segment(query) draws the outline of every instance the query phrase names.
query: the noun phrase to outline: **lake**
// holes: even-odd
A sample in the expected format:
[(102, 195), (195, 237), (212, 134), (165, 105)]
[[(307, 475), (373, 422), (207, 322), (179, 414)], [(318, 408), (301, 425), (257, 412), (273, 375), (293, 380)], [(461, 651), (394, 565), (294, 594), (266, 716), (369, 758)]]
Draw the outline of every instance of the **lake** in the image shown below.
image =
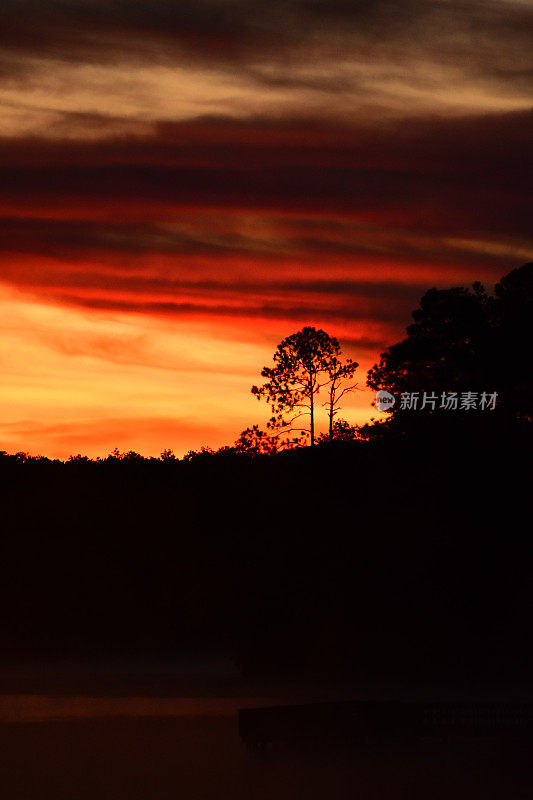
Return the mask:
[(309, 687), (300, 683), (266, 688), (244, 681), (230, 670), (213, 669), (188, 676), (175, 665), (149, 671), (142, 665), (137, 669), (60, 669), (56, 666), (27, 670), (19, 666), (1, 673), (0, 716), (0, 798), (8, 800), (342, 800), (529, 800), (533, 794), (527, 752), (503, 751), (489, 742), (423, 742), (374, 747), (337, 742), (249, 749), (239, 737), (237, 718), (238, 708), (333, 697), (347, 692), (347, 687)]

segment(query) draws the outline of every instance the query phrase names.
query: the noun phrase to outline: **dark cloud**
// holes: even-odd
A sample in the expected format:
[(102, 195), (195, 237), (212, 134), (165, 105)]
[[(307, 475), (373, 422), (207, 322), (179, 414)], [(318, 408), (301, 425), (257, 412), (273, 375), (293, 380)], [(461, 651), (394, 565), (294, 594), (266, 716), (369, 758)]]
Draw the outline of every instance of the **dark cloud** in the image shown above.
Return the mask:
[(376, 167), (440, 173), (455, 167), (457, 172), (482, 173), (492, 163), (494, 172), (517, 175), (523, 170), (522, 165), (531, 159), (529, 144), (533, 133), (533, 110), (467, 115), (449, 119), (427, 116), (384, 122), (346, 120), (343, 124), (327, 120), (287, 115), (282, 118), (249, 117), (242, 119), (214, 116), (199, 117), (182, 122), (155, 122), (148, 131), (137, 123), (131, 123), (131, 129), (100, 140), (79, 141), (68, 136), (85, 124), (93, 128), (107, 124), (116, 128), (131, 121), (94, 114), (62, 114), (60, 127), (63, 137), (56, 139), (33, 137), (0, 138), (0, 165), (7, 167), (31, 165), (58, 168), (72, 164), (79, 166), (150, 165), (165, 167), (181, 166), (201, 168), (237, 166), (254, 168), (291, 165), (306, 167)]
[[(0, 45), (13, 54), (86, 62), (110, 63), (115, 61), (177, 63), (197, 62), (242, 69), (260, 83), (303, 86), (306, 81), (293, 70), (296, 63), (316, 63), (317, 58), (331, 58), (335, 61), (351, 59), (368, 63), (391, 62), (402, 75), (401, 65), (420, 57), (431, 62), (450, 64), (480, 78), (485, 76), (506, 85), (521, 81), (530, 66), (532, 10), (527, 4), (500, 0), (394, 0), (254, 0), (197, 0), (193, 3), (174, 0), (114, 0), (65, 0), (61, 3), (38, 0), (3, 0), (0, 12)], [(343, 82), (324, 78), (307, 81), (315, 88), (343, 90)], [(257, 62), (270, 65), (268, 69), (257, 69)]]
[[(375, 128), (363, 125), (333, 128), (323, 123), (289, 120), (284, 122), (205, 120), (156, 127), (152, 135), (143, 137), (119, 137), (111, 141), (93, 143), (5, 140), (0, 143), (0, 162), (3, 166), (0, 201), (11, 217), (36, 216), (35, 209), (63, 209), (79, 207), (111, 209), (128, 217), (128, 209), (142, 207), (147, 220), (174, 216), (181, 207), (221, 213), (233, 210), (351, 218), (433, 236), (514, 237), (529, 240), (531, 233), (529, 202), (532, 165), (533, 112), (517, 112), (448, 120), (417, 119)], [(131, 248), (221, 250), (258, 247), (241, 238), (202, 242), (189, 237), (153, 241), (154, 233), (140, 227), (133, 235), (126, 231), (86, 230), (94, 246), (125, 247), (128, 236)], [(66, 227), (41, 233), (43, 238), (67, 245), (72, 229)], [(293, 233), (293, 251), (313, 249), (312, 238)], [(352, 244), (331, 239), (322, 246), (350, 250)]]
[(237, 303), (235, 310), (251, 304), (264, 305), (267, 298), (287, 296), (300, 299), (307, 306), (317, 299), (330, 298), (332, 307), (359, 304), (367, 309), (372, 305), (376, 305), (375, 318), (390, 318), (390, 305), (401, 306), (425, 292), (426, 284), (359, 280), (349, 278), (334, 280), (305, 277), (287, 280), (282, 269), (275, 279), (255, 278), (234, 280), (231, 274), (222, 279), (190, 277), (179, 273), (188, 271), (181, 266), (166, 267), (166, 275), (160, 275), (154, 270), (150, 275), (138, 274), (130, 269), (126, 272), (106, 267), (101, 264), (72, 264), (69, 270), (48, 264), (41, 268), (34, 263), (10, 265), (8, 261), (0, 264), (0, 278), (22, 287), (50, 292), (89, 291), (107, 297), (113, 294), (141, 299), (158, 295), (172, 298), (170, 307), (178, 309), (179, 297), (195, 298), (193, 303), (181, 303), (180, 310), (184, 312), (197, 309), (206, 310), (202, 303), (214, 297), (231, 299)]
[[(340, 323), (361, 321), (367, 323), (375, 318), (368, 310), (359, 308), (355, 303), (351, 306), (326, 306), (318, 307), (313, 304), (292, 304), (285, 302), (279, 302), (251, 304), (197, 303), (188, 302), (156, 301), (97, 296), (91, 297), (73, 294), (62, 293), (49, 296), (59, 303), (98, 310), (140, 313), (153, 316), (180, 318), (189, 316), (204, 317), (209, 316), (219, 318), (288, 320), (303, 324), (320, 324), (324, 321)], [(406, 320), (406, 309), (395, 309), (394, 319), (388, 314), (382, 313), (383, 321), (400, 323)]]
[(169, 232), (156, 225), (142, 224), (131, 225), (117, 224), (105, 224), (91, 221), (0, 218), (0, 253), (13, 253), (49, 256), (59, 259), (74, 260), (108, 256), (111, 261), (114, 254), (136, 255), (149, 253), (163, 255), (218, 255), (246, 253), (261, 255), (260, 242), (252, 237), (245, 237), (234, 232), (208, 237), (200, 228), (196, 234), (180, 230)]
[[(167, 270), (179, 271), (183, 258), (194, 257), (196, 264), (201, 257), (213, 266), (221, 259), (251, 257), (259, 265), (263, 263), (273, 270), (277, 262), (298, 264), (304, 258), (309, 265), (320, 259), (326, 264), (334, 264), (336, 258), (365, 257), (366, 261), (379, 261), (384, 255), (393, 259), (398, 265), (426, 263), (443, 264), (479, 264), (484, 270), (501, 268), (502, 256), (483, 252), (465, 252), (459, 244), (451, 245), (400, 230), (388, 230), (380, 226), (363, 226), (347, 223), (325, 223), (318, 219), (271, 220), (270, 225), (270, 238), (238, 232), (240, 217), (238, 213), (227, 228), (213, 232), (210, 216), (196, 215), (194, 221), (181, 229), (175, 223), (170, 231), (155, 223), (120, 224), (80, 220), (17, 218), (0, 218), (0, 278), (21, 282), (20, 266), (9, 267), (11, 256), (37, 256), (51, 258), (70, 266), (79, 279), (78, 264), (96, 262), (114, 276), (127, 263), (129, 273), (142, 270), (149, 256), (167, 257)], [(99, 279), (105, 282), (107, 273), (102, 273)], [(170, 288), (172, 282), (169, 277), (165, 285)]]
[(195, 49), (199, 56), (216, 43), (217, 53), (210, 58), (220, 58), (230, 54), (235, 57), (252, 46), (268, 47), (275, 43), (279, 46), (288, 41), (293, 43), (312, 31), (334, 29), (356, 23), (368, 33), (379, 30), (382, 37), (390, 29), (403, 28), (423, 13), (423, 3), (410, 0), (394, 4), (380, 0), (346, 3), (341, 0), (324, 0), (320, 3), (291, 0), (256, 0), (253, 5), (245, 0), (197, 0), (193, 3), (168, 0), (131, 2), (120, 0), (111, 3), (92, 0), (43, 3), (38, 0), (4, 0), (1, 13), (3, 43), (7, 46), (35, 51), (42, 47), (44, 52), (69, 56), (76, 52), (83, 58), (89, 45), (100, 51), (106, 48), (105, 34), (114, 36), (123, 42), (124, 55), (128, 55), (132, 43), (138, 39), (145, 41), (150, 37)]

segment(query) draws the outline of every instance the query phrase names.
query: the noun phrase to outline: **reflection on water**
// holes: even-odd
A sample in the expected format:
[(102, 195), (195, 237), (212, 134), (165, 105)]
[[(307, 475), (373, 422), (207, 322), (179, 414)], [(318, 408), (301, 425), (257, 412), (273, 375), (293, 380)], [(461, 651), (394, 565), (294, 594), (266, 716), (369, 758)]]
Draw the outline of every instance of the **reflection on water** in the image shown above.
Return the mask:
[(389, 746), (373, 749), (361, 746), (269, 749), (250, 752), (238, 736), (236, 710), (240, 706), (261, 704), (261, 698), (187, 698), (15, 695), (0, 697), (0, 799), (12, 800), (418, 800), (532, 800), (531, 785), (524, 758), (514, 758), (515, 753), (499, 753), (491, 746), (439, 742)]
[(273, 704), (272, 699), (243, 697), (239, 698), (195, 697), (175, 698), (153, 697), (71, 696), (51, 695), (16, 694), (12, 695), (0, 695), (0, 722), (37, 722), (63, 720), (106, 718), (167, 718), (200, 716), (205, 717), (235, 715), (239, 708)]

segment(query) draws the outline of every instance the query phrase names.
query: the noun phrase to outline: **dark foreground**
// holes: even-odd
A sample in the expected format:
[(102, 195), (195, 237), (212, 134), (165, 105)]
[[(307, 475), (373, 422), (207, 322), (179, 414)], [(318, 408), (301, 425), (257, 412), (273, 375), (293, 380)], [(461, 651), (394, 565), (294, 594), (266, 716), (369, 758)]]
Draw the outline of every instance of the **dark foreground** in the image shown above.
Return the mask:
[(504, 430), (481, 431), (467, 420), (454, 433), (438, 428), (379, 440), (283, 453), (272, 457), (210, 455), (189, 463), (112, 458), (101, 462), (52, 462), (0, 457), (1, 553), (5, 568), (0, 585), (0, 655), (10, 659), (135, 653), (220, 652), (231, 658), (246, 674), (272, 678), (281, 675), (346, 677), (360, 681), (477, 679), (481, 675), (512, 684), (529, 680), (533, 656), (530, 628), (531, 612), (530, 457), (533, 435), (527, 424), (508, 435)]
[(498, 752), (488, 743), (423, 743), (374, 749), (330, 748), (325, 744), (313, 749), (268, 749), (258, 753), (248, 750), (239, 738), (235, 716), (176, 719), (97, 719), (0, 725), (0, 795), (8, 800), (168, 800), (179, 797), (185, 800), (285, 800), (360, 798), (364, 800), (460, 800), (468, 798), (530, 800), (532, 785), (525, 752)]
[(319, 746), (269, 748), (256, 752), (246, 747), (239, 738), (236, 715), (215, 717), (136, 719), (93, 719), (32, 723), (0, 724), (0, 796), (9, 800), (156, 800), (175, 798), (186, 800), (306, 800), (336, 800), (356, 798), (363, 800), (463, 800), (481, 797), (485, 800), (530, 800), (532, 777), (527, 765), (527, 751), (497, 749), (491, 742), (423, 742), (375, 747), (331, 746), (324, 742)]

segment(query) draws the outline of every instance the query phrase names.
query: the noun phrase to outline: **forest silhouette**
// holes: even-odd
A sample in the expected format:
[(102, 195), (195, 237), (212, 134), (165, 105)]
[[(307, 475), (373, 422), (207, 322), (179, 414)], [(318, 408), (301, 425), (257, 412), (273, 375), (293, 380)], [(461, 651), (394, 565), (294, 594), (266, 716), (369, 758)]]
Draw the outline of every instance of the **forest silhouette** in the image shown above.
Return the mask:
[[(479, 283), (472, 288), (432, 289), (425, 294), (403, 341), (391, 346), (368, 374), (369, 387), (394, 393), (497, 393), (494, 409), (404, 409), (399, 402), (380, 421), (356, 427), (341, 419), (340, 394), (352, 387), (356, 364), (343, 358), (337, 340), (310, 327), (286, 339), (278, 349), (279, 358), (262, 371), (268, 385), (252, 390), (274, 410), (269, 428), (247, 428), (235, 443), (214, 451), (204, 447), (179, 459), (168, 449), (158, 459), (119, 451), (95, 460), (79, 455), (65, 462), (22, 454), (0, 454), (2, 552), (1, 645), (5, 654), (44, 654), (217, 652), (229, 655), (247, 674), (347, 675), (357, 678), (441, 678), (521, 680), (532, 667), (530, 566), (532, 554), (530, 511), (533, 404), (533, 264), (527, 264), (503, 277), (490, 297)], [(292, 421), (302, 412), (308, 421), (316, 387), (323, 378), (328, 400), (329, 432), (316, 437), (312, 423)]]

